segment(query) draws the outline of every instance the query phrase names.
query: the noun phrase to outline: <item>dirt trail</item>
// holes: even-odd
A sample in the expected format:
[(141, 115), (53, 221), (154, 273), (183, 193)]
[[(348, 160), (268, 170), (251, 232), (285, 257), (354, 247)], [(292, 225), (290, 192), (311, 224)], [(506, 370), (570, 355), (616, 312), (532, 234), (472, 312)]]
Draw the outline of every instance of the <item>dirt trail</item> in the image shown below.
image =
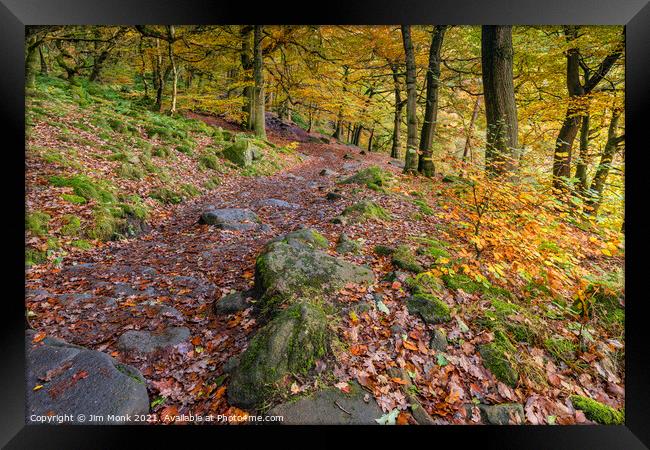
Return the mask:
[[(231, 177), (211, 193), (179, 206), (168, 220), (143, 237), (108, 245), (84, 254), (81, 261), (65, 262), (61, 270), (27, 282), (27, 304), (37, 315), (30, 320), (33, 327), (75, 344), (110, 353), (118, 360), (138, 367), (144, 374), (153, 398), (159, 394), (183, 411), (197, 413), (220, 412), (227, 406), (224, 399), (210, 395), (217, 385), (211, 382), (221, 374), (224, 362), (244, 349), (250, 335), (258, 326), (249, 311), (235, 315), (217, 317), (212, 310), (213, 302), (228, 292), (252, 287), (255, 258), (268, 240), (302, 226), (314, 227), (335, 243), (342, 227), (328, 222), (355, 199), (348, 195), (344, 200), (332, 201), (325, 199), (326, 193), (335, 187), (336, 177), (319, 175), (326, 168), (341, 174), (350, 174), (362, 167), (373, 164), (389, 167), (386, 156), (374, 154), (360, 155), (359, 149), (337, 144), (301, 143), (297, 151), (305, 156), (304, 161), (288, 170), (266, 177)], [(160, 351), (145, 357), (121, 353), (116, 349), (116, 341), (125, 331), (133, 329), (159, 331), (169, 326), (181, 326), (190, 328), (191, 343), (182, 344), (174, 350)], [(247, 208), (258, 214), (263, 223), (269, 226), (265, 231), (226, 231), (197, 223), (201, 213), (207, 206)], [(300, 205), (293, 209), (261, 205), (260, 201), (271, 197)], [(287, 137), (270, 132), (270, 141), (283, 142)], [(369, 262), (368, 256), (354, 256), (358, 262)], [(353, 154), (354, 160), (342, 158), (345, 153)]]

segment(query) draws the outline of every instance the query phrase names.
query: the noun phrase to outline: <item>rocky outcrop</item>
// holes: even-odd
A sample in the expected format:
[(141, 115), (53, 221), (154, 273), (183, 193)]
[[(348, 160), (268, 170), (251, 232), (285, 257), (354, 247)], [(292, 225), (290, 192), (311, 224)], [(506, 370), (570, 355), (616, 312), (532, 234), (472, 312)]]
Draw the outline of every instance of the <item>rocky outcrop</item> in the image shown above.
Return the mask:
[(321, 250), (328, 245), (327, 240), (314, 230), (304, 229), (286, 235), (271, 242), (257, 259), (256, 264), (255, 286), (260, 298), (259, 305), (266, 310), (272, 309), (294, 298), (302, 297), (311, 298), (335, 291), (350, 283), (370, 283), (375, 279), (372, 271), (367, 267), (350, 263), (340, 258), (333, 257)]
[(259, 228), (261, 222), (258, 216), (253, 212), (247, 209), (233, 208), (209, 208), (201, 214), (200, 222), (205, 224), (214, 225), (218, 228), (229, 230), (250, 230)]
[(185, 341), (190, 337), (190, 329), (183, 327), (169, 327), (161, 332), (154, 332), (143, 330), (130, 330), (121, 335), (117, 342), (117, 346), (121, 351), (129, 353), (132, 352), (144, 354), (150, 353), (172, 347)]
[[(67, 343), (56, 338), (46, 338), (34, 344), (35, 332), (28, 331), (26, 337), (26, 419), (27, 423), (36, 423), (39, 417), (70, 415), (66, 421), (78, 424), (116, 423), (135, 424), (118, 419), (127, 415), (140, 415), (149, 413), (149, 401), (144, 378), (138, 370), (130, 366), (121, 364), (107, 354)], [(89, 420), (91, 415), (102, 416), (105, 420), (98, 422)]]
[(325, 389), (295, 401), (280, 404), (268, 411), (267, 416), (282, 416), (284, 421), (276, 423), (287, 425), (377, 425), (376, 419), (382, 417), (382, 412), (374, 398), (370, 395), (366, 396), (361, 387), (356, 383), (351, 383), (349, 393), (345, 393), (338, 389), (334, 388)]
[(241, 356), (239, 364), (233, 373), (228, 390), (228, 399), (230, 403), (245, 408), (255, 408), (278, 387), (277, 383), (288, 373), (307, 374), (317, 360), (328, 352), (330, 337), (326, 315), (315, 303), (301, 300), (280, 313), (265, 326), (251, 341), (248, 348)]

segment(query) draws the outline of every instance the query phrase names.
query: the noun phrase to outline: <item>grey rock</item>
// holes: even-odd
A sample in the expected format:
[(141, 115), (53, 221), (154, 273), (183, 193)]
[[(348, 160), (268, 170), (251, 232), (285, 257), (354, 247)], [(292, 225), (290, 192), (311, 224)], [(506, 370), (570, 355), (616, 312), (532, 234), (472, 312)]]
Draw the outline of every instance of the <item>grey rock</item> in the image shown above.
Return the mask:
[(346, 170), (353, 170), (357, 168), (362, 164), (358, 162), (349, 162), (343, 164), (343, 169)]
[(260, 200), (259, 204), (263, 206), (269, 206), (278, 208), (293, 209), (299, 209), (301, 205), (292, 203), (279, 199), (271, 198)]
[[(30, 419), (33, 415), (44, 416), (70, 414), (74, 423), (95, 424), (99, 422), (78, 421), (79, 414), (83, 414), (89, 420), (91, 414), (105, 417), (102, 424), (119, 423), (119, 421), (107, 419), (109, 415), (121, 416), (147, 414), (149, 410), (149, 401), (144, 378), (138, 370), (130, 366), (121, 364), (106, 354), (70, 344), (57, 339), (47, 338), (39, 343), (33, 343), (34, 332), (28, 330), (26, 337), (26, 423), (34, 423)], [(32, 388), (39, 385), (43, 387), (36, 390)]]
[(332, 388), (321, 390), (310, 396), (294, 401), (278, 405), (268, 411), (267, 415), (279, 415), (284, 417), (284, 421), (276, 423), (287, 425), (377, 425), (376, 419), (380, 418), (383, 414), (374, 398), (370, 395), (366, 403), (363, 389), (356, 383), (351, 383), (351, 390), (349, 394), (344, 393), (338, 389)]
[(248, 301), (248, 293), (236, 292), (224, 296), (220, 299), (214, 304), (215, 313), (222, 315), (227, 314), (232, 314), (243, 310), (249, 307), (250, 303)]
[(521, 424), (525, 423), (525, 418), (523, 406), (517, 403), (505, 403), (503, 404), (491, 405), (479, 404), (478, 406), (480, 410), (482, 420), (489, 424), (498, 425)]
[(260, 218), (253, 212), (247, 209), (233, 208), (222, 208), (220, 209), (212, 208), (203, 212), (201, 216), (201, 222), (207, 224), (216, 226), (217, 228), (231, 230), (249, 230), (259, 228)]
[(435, 328), (432, 335), (429, 343), (429, 347), (438, 351), (443, 352), (445, 351), (448, 345), (447, 336), (443, 329)]
[(322, 176), (337, 176), (338, 174), (338, 173), (330, 169), (326, 168), (320, 171), (322, 172), (318, 173)]
[(298, 181), (303, 181), (305, 180), (304, 177), (296, 175), (292, 173), (286, 173), (285, 175), (285, 179), (286, 178), (292, 179)]
[(172, 347), (187, 340), (190, 335), (190, 330), (185, 327), (169, 327), (161, 333), (155, 333), (150, 331), (140, 330), (131, 330), (126, 332), (118, 339), (117, 346), (121, 351), (142, 353), (145, 354), (154, 352), (154, 351)]
[(172, 317), (180, 321), (184, 321), (184, 315), (179, 311), (177, 309), (167, 305), (159, 303), (153, 300), (148, 300), (138, 304), (135, 308), (136, 311), (141, 312), (145, 312), (150, 309), (154, 310), (156, 314)]
[(334, 192), (328, 192), (326, 195), (326, 199), (329, 200), (338, 200), (344, 198), (344, 196), (338, 193)]
[(389, 161), (389, 164), (399, 168), (404, 168), (405, 164), (405, 162), (401, 160), (393, 159)]

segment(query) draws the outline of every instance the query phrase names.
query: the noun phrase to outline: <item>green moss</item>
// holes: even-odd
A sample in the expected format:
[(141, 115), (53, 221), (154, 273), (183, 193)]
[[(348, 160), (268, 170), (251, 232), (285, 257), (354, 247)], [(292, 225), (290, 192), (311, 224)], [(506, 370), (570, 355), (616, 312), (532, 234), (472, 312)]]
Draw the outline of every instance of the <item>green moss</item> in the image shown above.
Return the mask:
[(556, 337), (549, 338), (544, 341), (544, 346), (555, 359), (561, 361), (571, 361), (575, 359), (577, 347), (575, 343), (563, 337), (556, 336)]
[(25, 220), (25, 224), (26, 230), (37, 236), (41, 236), (45, 235), (48, 231), (48, 223), (51, 219), (51, 216), (49, 214), (39, 211), (35, 211), (26, 214)]
[(202, 169), (206, 169), (218, 170), (219, 166), (219, 162), (216, 156), (207, 154), (204, 154), (200, 156), (199, 161), (199, 167)]
[(152, 198), (157, 200), (162, 203), (167, 204), (177, 204), (182, 202), (183, 198), (181, 194), (169, 188), (162, 187), (152, 190), (149, 195)]
[(448, 244), (438, 240), (430, 238), (415, 238), (415, 240), (425, 245), (423, 253), (430, 256), (438, 258), (441, 257), (448, 258), (450, 255), (447, 250)]
[(47, 261), (47, 256), (46, 252), (38, 250), (31, 248), (26, 248), (25, 253), (25, 262), (26, 266), (31, 266), (37, 264), (41, 264)]
[(496, 378), (506, 384), (512, 387), (516, 386), (519, 376), (517, 371), (511, 361), (516, 351), (515, 347), (511, 344), (508, 338), (504, 333), (497, 331), (495, 334), (495, 340), (488, 344), (481, 346), (479, 350), (486, 368), (491, 371)]
[(162, 146), (157, 146), (157, 147), (153, 149), (152, 154), (154, 156), (165, 159), (170, 157), (172, 154), (168, 147)]
[(391, 220), (390, 214), (384, 210), (381, 206), (371, 201), (361, 201), (344, 209), (344, 211), (340, 214), (349, 220), (356, 223), (361, 223), (371, 219), (384, 220)]
[(215, 176), (208, 179), (204, 184), (204, 188), (210, 190), (216, 189), (217, 187), (221, 185), (222, 181), (221, 178)]
[(447, 304), (435, 296), (428, 294), (416, 294), (407, 299), (407, 305), (408, 309), (411, 314), (419, 314), (426, 323), (431, 323), (436, 324), (450, 321), (451, 317), (450, 310)]
[(410, 277), (405, 280), (405, 283), (412, 293), (417, 294), (436, 294), (440, 292), (442, 288), (442, 283), (440, 279), (432, 274), (427, 272), (417, 274), (413, 277)]
[(329, 350), (330, 338), (325, 312), (314, 302), (301, 301), (292, 305), (274, 318), (254, 337), (246, 350), (242, 355), (240, 364), (234, 373), (229, 386), (229, 398), (233, 403), (248, 407), (259, 406), (279, 388), (278, 383), (287, 375), (292, 373), (304, 376), (314, 367), (316, 360), (325, 356)]
[(71, 243), (72, 246), (83, 250), (87, 250), (92, 248), (93, 247), (91, 243), (89, 241), (85, 240), (76, 240)]
[(78, 235), (81, 229), (81, 221), (79, 217), (72, 215), (66, 215), (62, 217), (63, 222), (63, 226), (61, 228), (61, 234), (68, 236), (74, 236)]
[(115, 195), (111, 191), (108, 183), (101, 181), (95, 181), (84, 175), (76, 175), (70, 177), (54, 176), (50, 177), (50, 183), (55, 186), (60, 187), (72, 187), (75, 194), (88, 200), (96, 200), (102, 203), (109, 203), (115, 201)]
[(93, 224), (87, 231), (88, 236), (93, 239), (98, 239), (104, 241), (113, 240), (119, 236), (119, 232), (124, 222), (119, 217), (115, 217), (115, 213), (108, 208), (102, 207), (95, 210), (93, 216)]
[(588, 419), (595, 422), (606, 425), (623, 425), (625, 420), (624, 412), (615, 409), (592, 399), (587, 397), (576, 395), (572, 395), (570, 399), (576, 409), (582, 410)]
[(423, 215), (430, 216), (434, 214), (434, 211), (425, 201), (421, 200), (414, 200), (414, 204), (419, 207), (419, 210)]
[(412, 250), (408, 246), (404, 245), (399, 245), (396, 249), (392, 256), (392, 263), (397, 267), (409, 271), (417, 273), (423, 272), (423, 267), (418, 263), (414, 254)]
[(182, 144), (175, 147), (176, 151), (187, 155), (191, 155), (192, 153), (193, 148), (190, 145), (186, 144)]
[(378, 255), (383, 256), (387, 256), (391, 255), (395, 252), (394, 248), (382, 245), (376, 245), (374, 248), (374, 252)]
[(182, 184), (180, 187), (182, 192), (185, 194), (185, 197), (190, 198), (198, 196), (202, 193), (201, 192), (200, 190), (194, 186), (190, 184)]
[(144, 176), (144, 172), (142, 168), (132, 163), (124, 162), (118, 167), (117, 171), (117, 175), (122, 178), (134, 180), (141, 180)]
[(455, 290), (462, 289), (463, 291), (471, 294), (476, 293), (484, 292), (487, 288), (481, 283), (477, 282), (468, 276), (464, 274), (443, 274), (442, 279), (449, 288)]
[(390, 184), (393, 179), (392, 173), (384, 170), (377, 166), (371, 166), (361, 170), (355, 174), (340, 182), (343, 184), (358, 184), (365, 185), (376, 190), (381, 190)]
[(84, 197), (72, 194), (62, 194), (61, 197), (62, 199), (71, 203), (78, 204), (85, 204), (87, 201)]

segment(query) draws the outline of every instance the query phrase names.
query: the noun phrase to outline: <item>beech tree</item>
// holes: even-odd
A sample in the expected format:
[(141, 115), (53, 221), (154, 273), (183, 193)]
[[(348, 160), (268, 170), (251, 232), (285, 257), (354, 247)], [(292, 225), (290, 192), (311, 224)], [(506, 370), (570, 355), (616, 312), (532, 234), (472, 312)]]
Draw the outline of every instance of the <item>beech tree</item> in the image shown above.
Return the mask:
[(413, 44), (411, 36), (411, 26), (402, 24), (401, 28), (405, 53), (406, 73), (407, 97), (407, 145), (405, 161), (404, 173), (416, 173), (418, 165), (417, 138), (417, 121), (416, 102), (417, 98), (416, 83), (416, 75), (415, 58)]
[(487, 125), (487, 138), (485, 158), (486, 171), (491, 175), (502, 175), (513, 170), (515, 166), (516, 150), (518, 145), (517, 136), (518, 129), (513, 80), (513, 61), (512, 26), (483, 26), (481, 41), (482, 48), (481, 55), (483, 84)]

